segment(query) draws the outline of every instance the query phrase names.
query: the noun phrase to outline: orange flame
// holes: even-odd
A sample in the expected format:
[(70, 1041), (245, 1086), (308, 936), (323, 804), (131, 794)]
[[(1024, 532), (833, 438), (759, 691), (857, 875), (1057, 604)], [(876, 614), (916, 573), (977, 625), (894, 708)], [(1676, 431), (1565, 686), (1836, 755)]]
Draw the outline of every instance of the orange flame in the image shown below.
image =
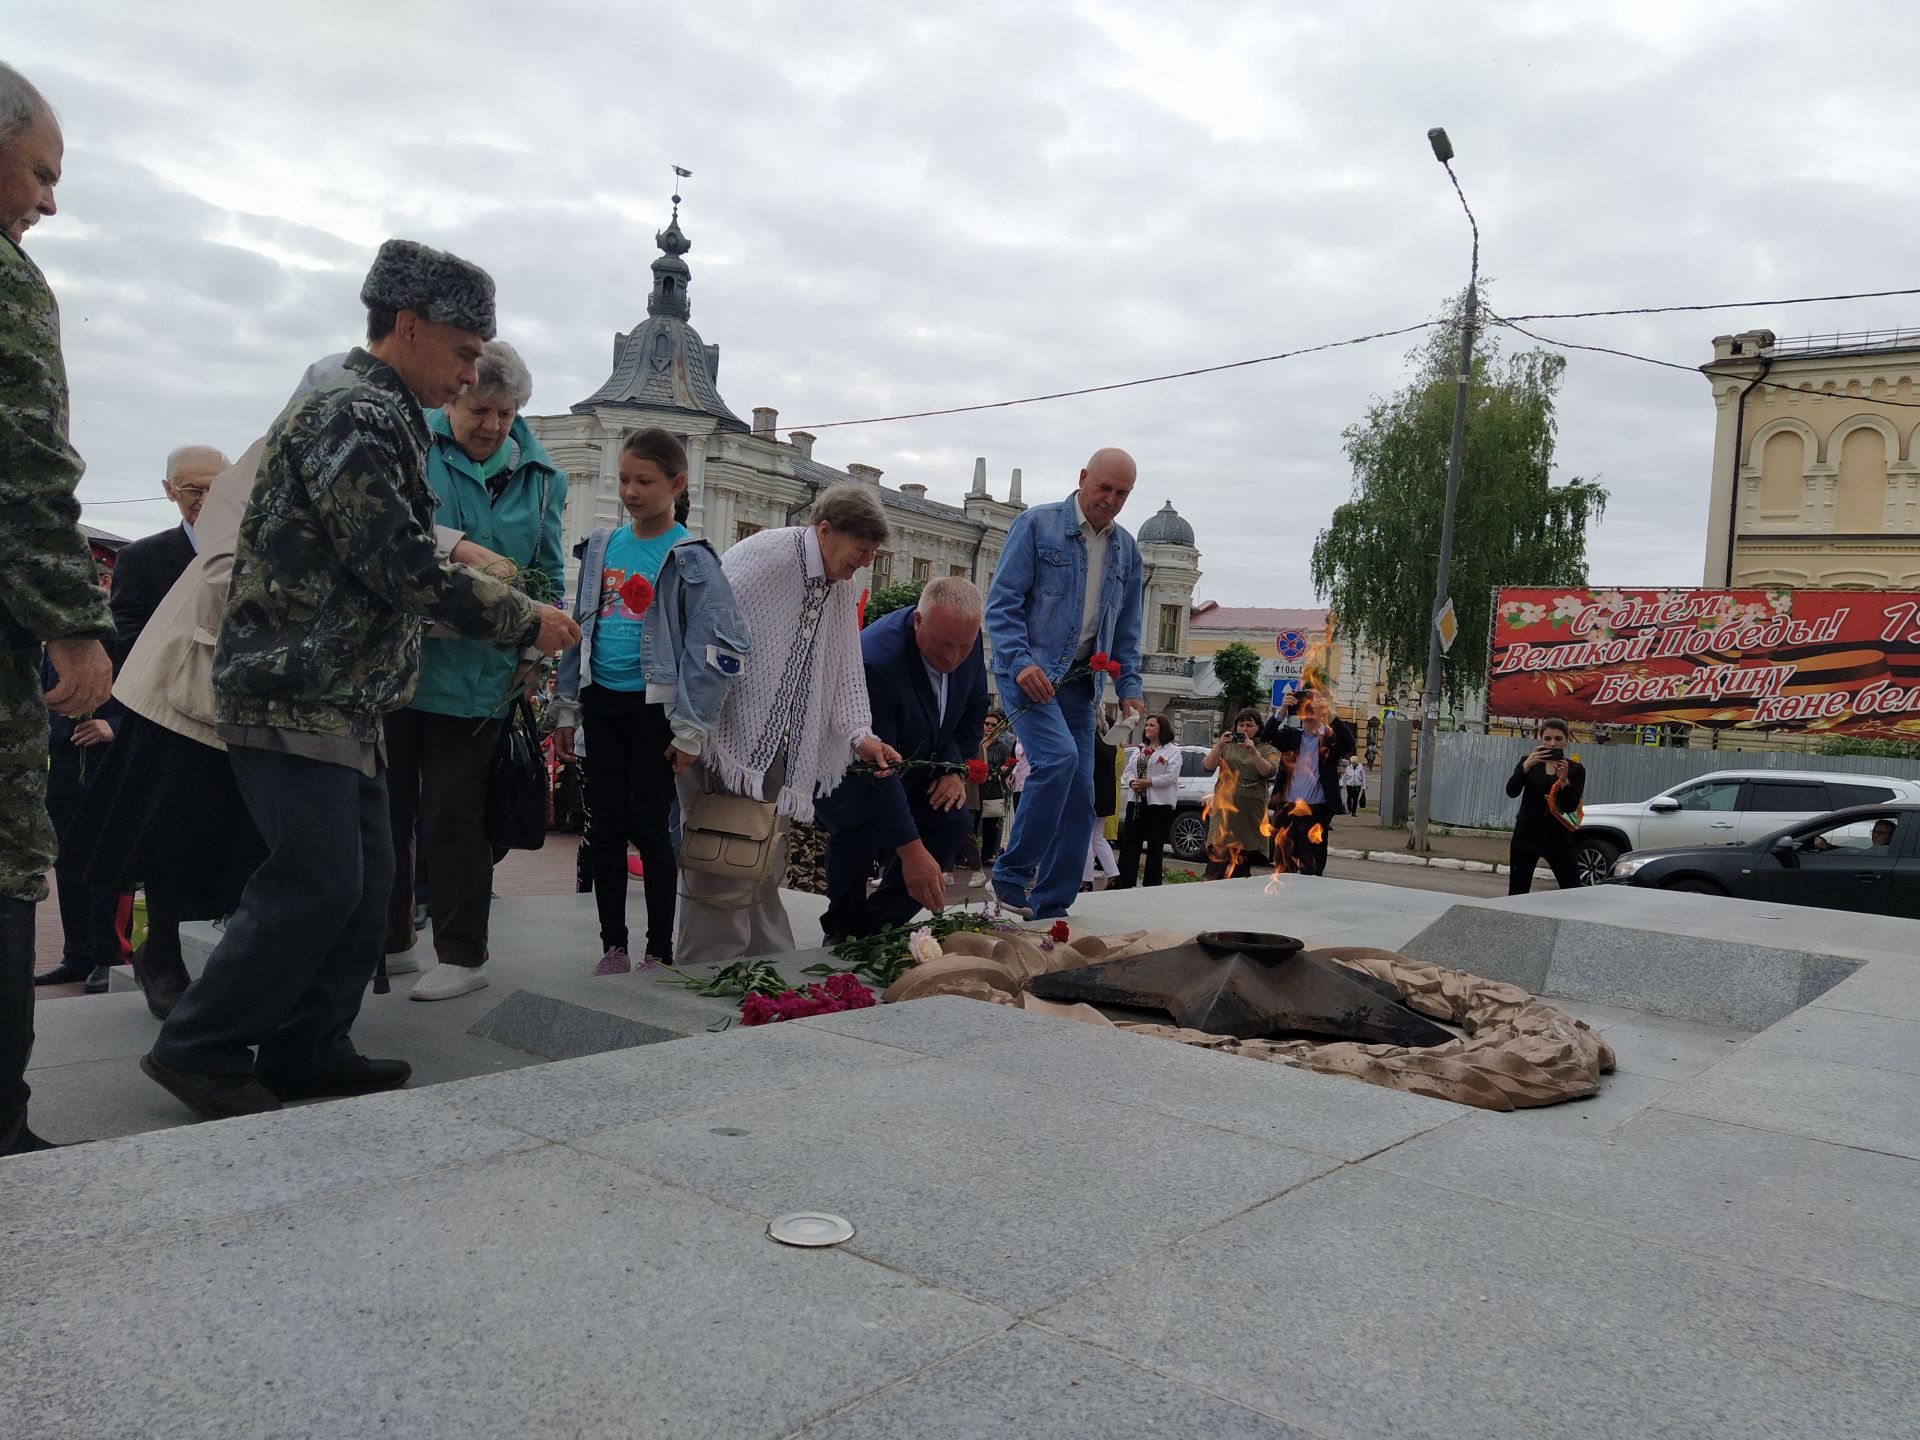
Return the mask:
[[(1232, 796), (1238, 785), (1238, 773), (1223, 759), (1218, 767), (1215, 789), (1203, 804), (1201, 817), (1210, 824), (1211, 816), (1216, 810), (1226, 819), (1226, 859), (1230, 875), (1239, 868), (1244, 853), (1243, 848), (1232, 838), (1231, 827), (1232, 820), (1240, 811)], [(1209, 847), (1209, 858), (1214, 858)]]
[(1324, 836), (1323, 826), (1317, 823), (1309, 829), (1307, 837), (1310, 843), (1316, 845), (1320, 844)]
[(1311, 808), (1305, 800), (1295, 799), (1291, 804), (1287, 812), (1288, 817), (1299, 817), (1311, 815)]

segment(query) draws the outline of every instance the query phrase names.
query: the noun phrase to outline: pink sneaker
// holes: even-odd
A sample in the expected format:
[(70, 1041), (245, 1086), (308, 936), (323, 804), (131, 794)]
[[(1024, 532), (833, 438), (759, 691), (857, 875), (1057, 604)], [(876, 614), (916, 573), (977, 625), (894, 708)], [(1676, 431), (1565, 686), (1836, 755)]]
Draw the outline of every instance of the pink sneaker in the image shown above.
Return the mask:
[(623, 947), (615, 946), (608, 948), (592, 973), (594, 977), (598, 977), (630, 973), (632, 967), (628, 953)]

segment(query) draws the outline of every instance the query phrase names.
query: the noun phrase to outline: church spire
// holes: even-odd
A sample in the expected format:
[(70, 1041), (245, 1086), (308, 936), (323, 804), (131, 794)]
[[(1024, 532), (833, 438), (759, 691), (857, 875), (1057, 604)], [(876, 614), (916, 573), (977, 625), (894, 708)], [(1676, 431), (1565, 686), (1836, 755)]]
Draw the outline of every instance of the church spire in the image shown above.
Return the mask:
[(682, 199), (677, 182), (681, 178), (690, 178), (691, 172), (675, 164), (673, 168), (676, 178), (675, 193), (671, 196), (673, 208), (669, 226), (656, 234), (656, 245), (663, 253), (651, 266), (655, 278), (648, 304), (648, 314), (667, 316), (684, 321), (690, 319), (690, 306), (687, 293), (691, 273), (683, 257), (691, 248), (691, 242), (679, 228), (678, 209)]

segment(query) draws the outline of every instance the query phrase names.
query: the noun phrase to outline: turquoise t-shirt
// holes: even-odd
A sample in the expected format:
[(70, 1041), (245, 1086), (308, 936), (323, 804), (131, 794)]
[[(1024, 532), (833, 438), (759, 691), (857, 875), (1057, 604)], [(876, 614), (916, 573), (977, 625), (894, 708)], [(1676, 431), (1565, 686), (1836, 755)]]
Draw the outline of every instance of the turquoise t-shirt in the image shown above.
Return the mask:
[(635, 573), (643, 575), (650, 585), (656, 582), (664, 560), (672, 546), (691, 536), (686, 527), (677, 523), (657, 537), (643, 540), (634, 534), (631, 525), (623, 525), (609, 538), (602, 571), (600, 609), (593, 639), (591, 666), (592, 684), (616, 691), (644, 692), (646, 681), (642, 660), (643, 617), (632, 612), (619, 596), (620, 587)]

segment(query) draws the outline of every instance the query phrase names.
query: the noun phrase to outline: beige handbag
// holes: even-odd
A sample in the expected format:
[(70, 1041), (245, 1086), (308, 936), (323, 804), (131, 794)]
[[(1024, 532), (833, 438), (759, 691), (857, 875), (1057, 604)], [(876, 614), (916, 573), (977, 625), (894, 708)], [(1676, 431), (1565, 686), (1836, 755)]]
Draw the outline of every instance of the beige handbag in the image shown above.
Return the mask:
[(778, 818), (775, 803), (717, 791), (702, 791), (682, 815), (682, 841), (679, 863), (682, 870), (734, 881), (751, 891), (771, 874), (780, 851)]

